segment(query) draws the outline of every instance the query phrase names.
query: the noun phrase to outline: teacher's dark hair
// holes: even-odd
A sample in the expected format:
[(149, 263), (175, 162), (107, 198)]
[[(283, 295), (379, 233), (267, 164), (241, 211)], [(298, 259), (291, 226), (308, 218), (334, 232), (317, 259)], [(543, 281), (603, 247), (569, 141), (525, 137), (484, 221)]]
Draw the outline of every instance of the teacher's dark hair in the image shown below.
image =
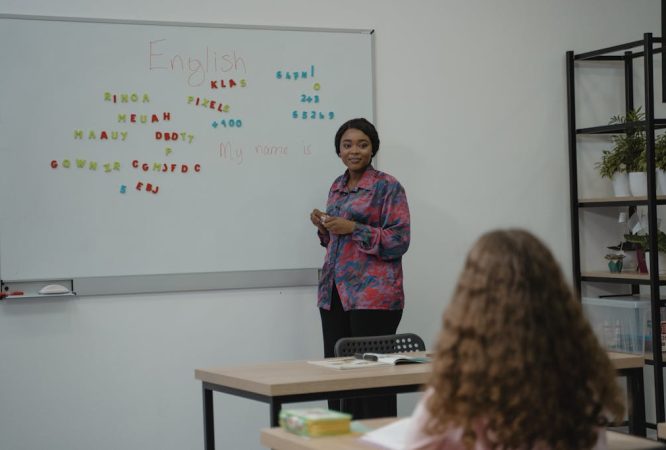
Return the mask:
[(364, 118), (355, 118), (344, 123), (338, 130), (335, 136), (335, 148), (338, 155), (340, 154), (340, 142), (343, 134), (350, 129), (357, 129), (367, 135), (371, 142), (372, 148), (372, 156), (375, 156), (379, 149), (380, 141), (377, 131), (374, 125)]

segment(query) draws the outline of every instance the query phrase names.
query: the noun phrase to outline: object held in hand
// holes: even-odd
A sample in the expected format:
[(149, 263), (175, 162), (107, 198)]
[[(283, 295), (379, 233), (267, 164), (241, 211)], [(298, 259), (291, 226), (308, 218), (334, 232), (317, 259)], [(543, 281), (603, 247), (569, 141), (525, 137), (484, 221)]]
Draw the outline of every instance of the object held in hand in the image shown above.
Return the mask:
[(329, 217), (325, 214), (322, 214), (320, 217), (320, 221), (323, 225), (325, 222), (328, 218)]

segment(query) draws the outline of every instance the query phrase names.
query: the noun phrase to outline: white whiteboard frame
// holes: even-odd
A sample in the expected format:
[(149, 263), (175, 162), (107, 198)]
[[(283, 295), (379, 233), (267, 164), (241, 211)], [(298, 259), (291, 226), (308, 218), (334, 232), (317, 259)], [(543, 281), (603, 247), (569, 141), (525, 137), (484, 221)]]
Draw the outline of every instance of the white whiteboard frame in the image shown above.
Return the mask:
[[(77, 295), (101, 295), (169, 292), (208, 290), (281, 287), (296, 286), (317, 286), (319, 276), (319, 268), (305, 268), (301, 269), (242, 271), (203, 273), (170, 274), (100, 277), (84, 277), (67, 280), (0, 280), (0, 284), (5, 291), (20, 289), (25, 290), (25, 298), (37, 297), (45, 298), (37, 293), (43, 286), (55, 282), (63, 282), (72, 286), (73, 292)], [(372, 111), (371, 121), (375, 122), (376, 112), (375, 45), (373, 29), (355, 29), (226, 24), (195, 22), (162, 21), (33, 15), (13, 14), (0, 13), (0, 19), (33, 20), (93, 23), (216, 28), (318, 32), (370, 34), (371, 51)]]

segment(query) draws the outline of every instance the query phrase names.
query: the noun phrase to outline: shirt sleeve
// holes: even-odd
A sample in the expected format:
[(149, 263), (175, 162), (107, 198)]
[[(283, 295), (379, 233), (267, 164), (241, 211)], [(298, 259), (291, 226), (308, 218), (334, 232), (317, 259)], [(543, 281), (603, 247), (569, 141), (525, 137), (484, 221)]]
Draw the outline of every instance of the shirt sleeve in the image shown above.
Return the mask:
[(330, 235), (327, 231), (327, 233), (322, 233), (317, 227), (317, 234), (319, 238), (321, 247), (327, 247), (330, 241)]
[(389, 184), (382, 203), (381, 226), (375, 227), (357, 222), (351, 238), (356, 242), (362, 252), (377, 256), (383, 260), (392, 260), (400, 258), (407, 251), (410, 241), (410, 216), (405, 190), (399, 182)]

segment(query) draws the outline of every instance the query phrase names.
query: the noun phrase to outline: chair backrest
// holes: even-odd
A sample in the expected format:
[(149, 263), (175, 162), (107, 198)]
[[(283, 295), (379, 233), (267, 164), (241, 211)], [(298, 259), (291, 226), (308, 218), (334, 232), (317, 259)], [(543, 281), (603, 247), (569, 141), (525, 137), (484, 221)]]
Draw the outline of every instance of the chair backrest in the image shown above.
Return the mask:
[(398, 353), (422, 351), (426, 350), (425, 344), (422, 338), (415, 334), (411, 333), (376, 336), (342, 338), (337, 341), (334, 348), (334, 355), (337, 357), (354, 355), (356, 353), (364, 353), (368, 352), (375, 353)]

